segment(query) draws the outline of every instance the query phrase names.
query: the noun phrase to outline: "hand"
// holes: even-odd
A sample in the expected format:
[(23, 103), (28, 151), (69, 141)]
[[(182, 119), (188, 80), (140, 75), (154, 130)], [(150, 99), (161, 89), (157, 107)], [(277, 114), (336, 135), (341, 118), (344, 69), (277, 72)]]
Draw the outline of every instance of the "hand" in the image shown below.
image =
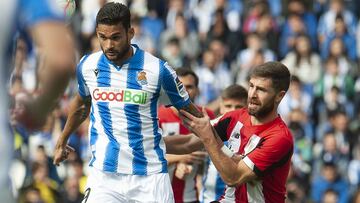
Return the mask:
[(54, 154), (54, 159), (53, 164), (57, 166), (59, 166), (60, 162), (61, 162), (67, 159), (69, 154), (70, 154), (70, 153), (75, 151), (74, 148), (73, 148), (68, 145), (64, 146), (66, 147), (56, 147)]
[(180, 160), (180, 162), (188, 164), (199, 164), (203, 163), (204, 160), (207, 154), (206, 152), (202, 151), (196, 151), (189, 154), (185, 155), (184, 156), (183, 160)]
[(199, 118), (194, 116), (187, 112), (183, 110), (180, 110), (180, 114), (179, 115), (185, 126), (190, 130), (195, 133), (198, 137), (202, 139), (208, 136), (214, 136), (213, 134), (212, 127), (210, 123), (210, 119), (204, 107), (203, 106), (202, 111), (204, 116)]
[(29, 94), (24, 92), (19, 92), (21, 93), (16, 94), (14, 100), (14, 107), (12, 111), (11, 116), (12, 123), (16, 124), (19, 123), (21, 124), (29, 130), (38, 130), (45, 124), (47, 116), (45, 115), (39, 115), (34, 105), (34, 97)]
[(175, 174), (176, 177), (182, 180), (184, 180), (186, 176), (187, 175), (191, 173), (193, 169), (192, 165), (187, 164), (183, 163), (178, 163), (176, 167)]

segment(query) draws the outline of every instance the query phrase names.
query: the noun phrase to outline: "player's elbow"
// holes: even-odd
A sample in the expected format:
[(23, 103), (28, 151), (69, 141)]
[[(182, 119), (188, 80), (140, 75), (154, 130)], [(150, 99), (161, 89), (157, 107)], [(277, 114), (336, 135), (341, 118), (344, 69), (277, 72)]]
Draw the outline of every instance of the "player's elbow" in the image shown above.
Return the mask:
[(229, 177), (223, 177), (223, 179), (226, 185), (230, 186), (231, 187), (236, 187), (236, 186), (241, 184), (241, 182), (237, 179), (235, 178), (237, 177), (231, 176)]
[(223, 177), (224, 182), (229, 186), (234, 187), (235, 187), (244, 183), (245, 183), (250, 180), (247, 174), (240, 174), (236, 172), (235, 172), (230, 175), (226, 177)]

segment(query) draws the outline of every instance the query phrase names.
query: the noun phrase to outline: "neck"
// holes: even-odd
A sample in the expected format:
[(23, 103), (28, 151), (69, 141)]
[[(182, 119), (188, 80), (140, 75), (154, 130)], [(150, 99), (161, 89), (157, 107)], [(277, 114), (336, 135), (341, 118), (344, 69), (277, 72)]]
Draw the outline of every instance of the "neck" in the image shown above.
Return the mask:
[(254, 125), (262, 125), (268, 123), (272, 121), (278, 117), (277, 108), (274, 108), (274, 110), (270, 112), (266, 115), (261, 117), (256, 117), (252, 115), (251, 116), (251, 124)]

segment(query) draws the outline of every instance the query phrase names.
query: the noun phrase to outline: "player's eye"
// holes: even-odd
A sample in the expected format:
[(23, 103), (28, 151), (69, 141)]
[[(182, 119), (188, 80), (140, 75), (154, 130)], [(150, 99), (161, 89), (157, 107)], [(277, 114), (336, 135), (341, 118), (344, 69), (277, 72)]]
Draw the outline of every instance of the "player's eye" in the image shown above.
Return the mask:
[(117, 40), (121, 39), (120, 38), (120, 36), (112, 36), (111, 39), (116, 41)]

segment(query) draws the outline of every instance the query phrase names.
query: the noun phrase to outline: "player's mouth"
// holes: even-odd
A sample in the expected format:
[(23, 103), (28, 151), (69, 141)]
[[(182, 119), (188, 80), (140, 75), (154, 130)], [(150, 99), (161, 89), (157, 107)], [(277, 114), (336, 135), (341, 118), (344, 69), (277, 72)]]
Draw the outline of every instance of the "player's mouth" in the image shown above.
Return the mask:
[(251, 101), (250, 103), (249, 101), (249, 107), (251, 108), (252, 107), (256, 107), (262, 105), (258, 102)]
[(117, 53), (115, 52), (106, 52), (106, 55), (110, 57), (113, 57), (117, 55)]

